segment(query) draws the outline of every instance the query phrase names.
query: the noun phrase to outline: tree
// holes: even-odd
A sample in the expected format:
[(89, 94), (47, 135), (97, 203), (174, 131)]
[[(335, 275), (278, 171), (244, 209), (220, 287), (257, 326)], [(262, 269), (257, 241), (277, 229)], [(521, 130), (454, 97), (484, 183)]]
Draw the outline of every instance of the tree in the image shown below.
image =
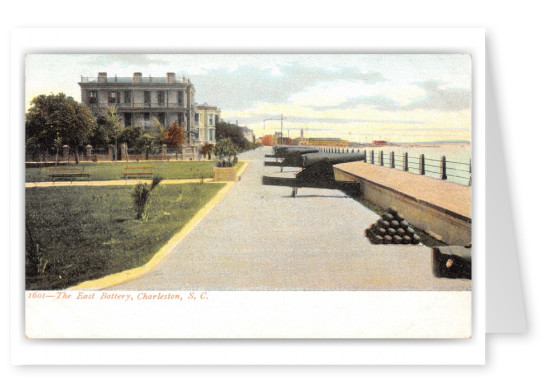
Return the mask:
[(165, 130), (163, 139), (163, 143), (167, 144), (168, 148), (177, 148), (181, 146), (185, 141), (185, 133), (181, 125), (175, 122)]
[(264, 135), (261, 139), (261, 141), (262, 145), (267, 146), (272, 146), (274, 145), (273, 140), (273, 135), (269, 135), (271, 134), (267, 135)]
[(118, 141), (122, 134), (124, 129), (121, 122), (121, 117), (117, 113), (115, 106), (106, 106), (104, 114), (104, 120), (102, 124), (98, 126), (99, 131), (107, 137), (107, 142), (115, 144), (115, 161), (118, 160)]
[(26, 114), (26, 138), (27, 144), (33, 144), (43, 151), (47, 150), (55, 145), (59, 140), (73, 147), (75, 157), (75, 161), (78, 165), (79, 161), (78, 151), (80, 147), (91, 137), (96, 127), (94, 117), (89, 108), (75, 101), (72, 97), (68, 97), (62, 93), (56, 94), (35, 96), (31, 102), (31, 106)]
[(216, 144), (214, 148), (214, 153), (217, 157), (223, 161), (227, 158), (227, 163), (230, 163), (229, 157), (233, 156), (235, 157), (237, 153), (237, 150), (235, 146), (229, 138), (219, 140)]
[(241, 151), (251, 149), (251, 144), (245, 137), (239, 126), (234, 124), (227, 123), (223, 121), (216, 122), (216, 138), (217, 142), (224, 139), (230, 139), (232, 143), (237, 149)]
[(211, 158), (211, 154), (214, 148), (214, 145), (209, 143), (205, 143), (201, 148), (199, 152), (204, 156), (208, 156), (209, 161)]
[(155, 116), (152, 119), (154, 123), (156, 132), (152, 133), (155, 137), (154, 142), (160, 146), (164, 143), (163, 142), (165, 135), (166, 129)]

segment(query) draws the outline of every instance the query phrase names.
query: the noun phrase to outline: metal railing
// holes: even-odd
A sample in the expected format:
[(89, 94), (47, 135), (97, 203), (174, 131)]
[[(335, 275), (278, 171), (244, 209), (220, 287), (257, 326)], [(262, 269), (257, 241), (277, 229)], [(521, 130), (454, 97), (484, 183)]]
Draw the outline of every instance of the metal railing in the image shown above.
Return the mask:
[(166, 77), (160, 77), (142, 76), (138, 79), (134, 79), (133, 77), (93, 77), (89, 77), (81, 76), (81, 83), (106, 83), (137, 84), (185, 84), (185, 79), (173, 79), (169, 83)]
[(88, 107), (97, 107), (114, 106), (124, 108), (139, 108), (137, 109), (144, 108), (184, 108), (184, 102), (179, 103), (175, 103), (171, 102), (172, 103), (160, 102), (130, 102), (132, 103), (124, 102), (104, 102), (100, 103), (97, 102), (93, 103), (88, 103)]
[[(446, 156), (442, 156), (438, 159), (429, 158), (422, 154), (418, 156), (411, 156), (408, 152), (404, 152), (400, 155), (393, 151), (385, 153), (382, 149), (376, 154), (374, 150), (366, 151), (365, 152), (365, 159), (366, 163), (378, 165), (394, 169), (399, 169), (403, 171), (412, 172), (421, 175), (431, 176), (439, 179), (446, 180), (452, 176), (454, 182), (462, 184), (467, 183), (470, 187), (472, 183), (472, 167), (471, 163), (452, 161), (447, 160)], [(339, 148), (322, 148), (321, 151), (327, 153), (347, 153), (354, 152), (354, 150)], [(361, 152), (358, 148), (357, 152)]]

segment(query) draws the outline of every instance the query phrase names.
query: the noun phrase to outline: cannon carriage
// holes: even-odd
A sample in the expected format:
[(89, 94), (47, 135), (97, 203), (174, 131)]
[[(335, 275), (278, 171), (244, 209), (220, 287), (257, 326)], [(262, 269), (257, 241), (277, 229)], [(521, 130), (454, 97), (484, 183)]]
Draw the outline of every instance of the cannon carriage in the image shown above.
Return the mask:
[(360, 183), (355, 181), (336, 181), (334, 174), (333, 165), (347, 162), (358, 161), (365, 161), (366, 157), (365, 153), (310, 153), (293, 155), (293, 159), (300, 160), (300, 166), (303, 169), (297, 173), (294, 178), (287, 178), (267, 176), (262, 177), (262, 185), (281, 186), (292, 187), (292, 197), (296, 196), (299, 188), (312, 188), (333, 189), (340, 190), (351, 196), (356, 197), (361, 194), (360, 187)]

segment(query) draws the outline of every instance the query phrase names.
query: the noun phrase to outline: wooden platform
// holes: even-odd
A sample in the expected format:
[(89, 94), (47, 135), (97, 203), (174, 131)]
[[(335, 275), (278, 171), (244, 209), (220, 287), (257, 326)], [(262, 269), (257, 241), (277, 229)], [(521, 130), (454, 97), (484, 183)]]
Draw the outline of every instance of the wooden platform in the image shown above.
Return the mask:
[(472, 188), (470, 187), (450, 182), (363, 162), (353, 162), (334, 165), (335, 176), (336, 180), (358, 180), (362, 185), (362, 197), (383, 208), (394, 205), (413, 224), (426, 231), (430, 231), (443, 237), (448, 244), (466, 244), (470, 242), (471, 219), (472, 215), (471, 206)]

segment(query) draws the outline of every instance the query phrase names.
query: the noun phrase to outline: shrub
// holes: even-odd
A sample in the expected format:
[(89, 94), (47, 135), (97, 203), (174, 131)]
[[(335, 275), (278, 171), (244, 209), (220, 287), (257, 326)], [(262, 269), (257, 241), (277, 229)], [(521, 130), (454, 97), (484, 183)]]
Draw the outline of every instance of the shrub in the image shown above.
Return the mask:
[(150, 185), (143, 183), (138, 183), (131, 194), (133, 199), (134, 209), (136, 213), (136, 219), (141, 220), (147, 220), (147, 212), (149, 205), (149, 196), (151, 192), (163, 179), (159, 177), (154, 177)]

